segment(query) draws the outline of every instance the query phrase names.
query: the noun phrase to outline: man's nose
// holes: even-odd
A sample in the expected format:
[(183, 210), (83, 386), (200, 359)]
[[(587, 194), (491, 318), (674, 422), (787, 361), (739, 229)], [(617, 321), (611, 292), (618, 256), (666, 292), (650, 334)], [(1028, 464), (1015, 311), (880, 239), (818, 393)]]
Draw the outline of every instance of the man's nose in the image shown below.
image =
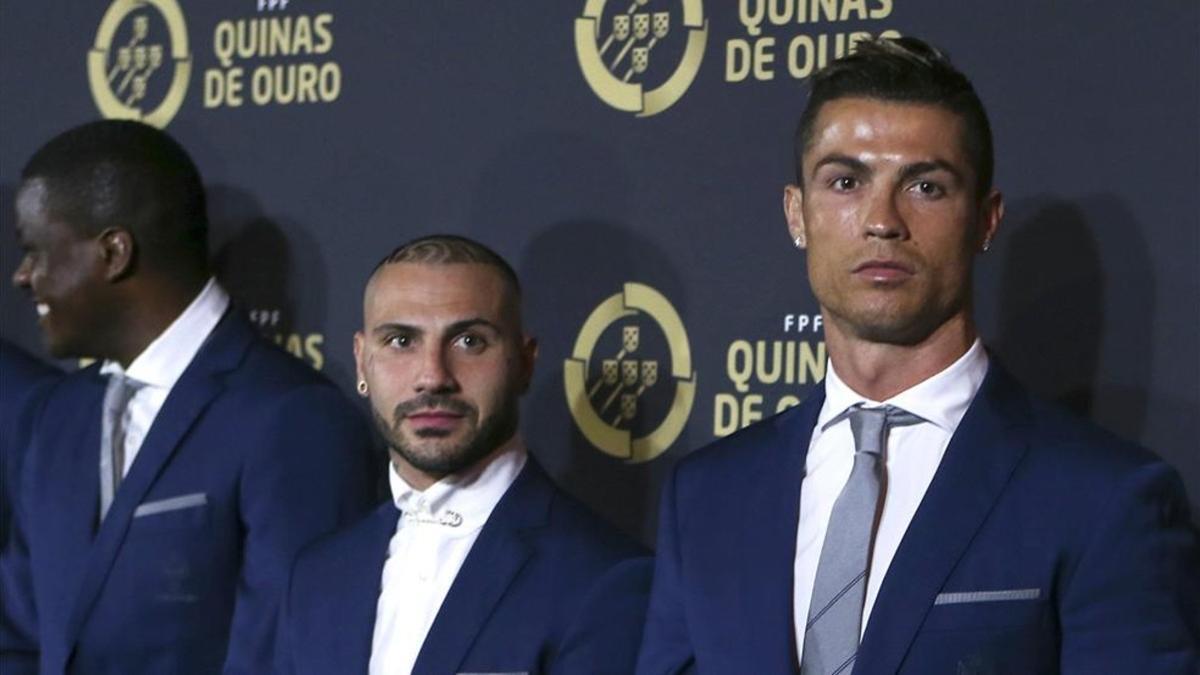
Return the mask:
[(415, 388), (418, 393), (431, 393), (451, 391), (457, 390), (457, 383), (454, 377), (452, 366), (444, 349), (439, 345), (432, 345), (422, 355), (419, 373), (415, 383)]
[(27, 255), (22, 257), (21, 261), (13, 273), (12, 280), (13, 285), (20, 288), (30, 288), (30, 282), (32, 265), (30, 257)]
[(909, 233), (904, 217), (899, 207), (897, 194), (891, 189), (881, 190), (872, 196), (863, 224), (863, 238), (898, 239), (908, 239)]

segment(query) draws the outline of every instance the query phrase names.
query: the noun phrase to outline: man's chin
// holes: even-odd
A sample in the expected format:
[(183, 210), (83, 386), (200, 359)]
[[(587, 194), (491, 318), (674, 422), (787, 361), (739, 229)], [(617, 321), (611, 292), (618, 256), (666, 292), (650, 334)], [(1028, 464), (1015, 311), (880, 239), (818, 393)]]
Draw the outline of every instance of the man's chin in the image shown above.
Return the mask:
[(453, 431), (446, 429), (426, 428), (412, 432), (415, 436), (421, 439), (437, 439), (446, 438), (452, 435)]
[(931, 308), (908, 308), (895, 306), (882, 308), (870, 308), (849, 314), (841, 323), (849, 329), (849, 333), (859, 339), (874, 343), (901, 346), (915, 346), (928, 339), (947, 318), (948, 313), (943, 311), (931, 311)]
[(89, 358), (84, 350), (69, 343), (44, 334), (43, 339), (46, 349), (47, 354), (52, 358), (58, 359)]
[(471, 456), (462, 447), (427, 448), (419, 448), (406, 447), (394, 449), (404, 461), (415, 469), (428, 476), (438, 478), (459, 472), (468, 468), (481, 458)]
[(860, 339), (874, 343), (901, 346), (914, 346), (920, 344), (933, 332), (922, 325), (878, 323), (858, 325), (857, 335)]

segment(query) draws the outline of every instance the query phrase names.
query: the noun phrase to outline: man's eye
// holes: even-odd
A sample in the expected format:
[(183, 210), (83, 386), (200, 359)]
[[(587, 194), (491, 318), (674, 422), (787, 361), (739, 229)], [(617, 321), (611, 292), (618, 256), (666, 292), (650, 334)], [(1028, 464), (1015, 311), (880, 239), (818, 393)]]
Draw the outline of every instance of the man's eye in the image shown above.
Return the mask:
[(940, 184), (930, 181), (918, 181), (912, 185), (912, 189), (922, 195), (935, 197), (942, 196), (945, 192)]
[(454, 344), (462, 348), (472, 351), (478, 351), (483, 349), (488, 344), (480, 335), (468, 333), (459, 336), (455, 339)]
[(399, 348), (405, 348), (411, 345), (412, 341), (410, 336), (406, 335), (391, 335), (385, 339), (385, 345), (387, 346)]
[(840, 191), (847, 191), (855, 188), (860, 184), (856, 178), (849, 176), (841, 176), (834, 179), (831, 184), (834, 189)]

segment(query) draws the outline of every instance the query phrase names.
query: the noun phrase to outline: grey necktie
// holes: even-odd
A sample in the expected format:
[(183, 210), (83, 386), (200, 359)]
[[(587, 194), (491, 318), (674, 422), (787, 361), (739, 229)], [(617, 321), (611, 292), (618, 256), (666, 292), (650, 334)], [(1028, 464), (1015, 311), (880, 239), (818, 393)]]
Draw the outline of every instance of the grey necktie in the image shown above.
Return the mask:
[(114, 374), (109, 376), (102, 409), (102, 425), (99, 469), (100, 487), (100, 521), (102, 522), (111, 506), (117, 489), (123, 476), (125, 459), (125, 413), (131, 399), (142, 385), (138, 382), (119, 374)]
[(925, 420), (893, 406), (865, 409), (860, 404), (849, 409), (825, 425), (826, 429), (846, 418), (850, 421), (856, 449), (851, 474), (833, 507), (820, 557), (806, 624), (801, 670), (804, 675), (836, 675), (850, 672), (858, 649), (868, 570), (879, 501), (881, 480), (880, 458), (886, 445), (888, 430), (893, 427), (919, 423)]

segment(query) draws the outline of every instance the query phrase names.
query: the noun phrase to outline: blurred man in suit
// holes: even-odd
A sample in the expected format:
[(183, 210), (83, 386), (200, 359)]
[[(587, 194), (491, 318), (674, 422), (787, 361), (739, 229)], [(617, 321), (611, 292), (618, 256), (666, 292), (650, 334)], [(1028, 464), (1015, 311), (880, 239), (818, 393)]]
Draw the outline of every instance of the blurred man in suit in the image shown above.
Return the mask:
[(259, 337), (211, 275), (208, 265), (205, 195), (198, 172), (182, 147), (158, 129), (133, 121), (99, 121), (64, 132), (42, 147), (27, 163), (16, 197), (17, 229), (25, 254), (12, 279), (30, 294), (51, 355), (59, 357), (91, 356), (99, 361), (53, 384), (33, 413), (12, 545), (2, 556), (6, 621), (15, 628), (0, 635), (0, 664), (8, 668), (39, 660), (41, 673), (263, 673), (270, 667), (279, 601), (290, 560), (303, 544), (364, 512), (373, 501), (369, 430), (348, 400), (327, 380)]
[(829, 361), (825, 380), (802, 405), (717, 442), (682, 461), (664, 488), (656, 576), (638, 673), (806, 673), (1196, 673), (1200, 611), (1200, 560), (1181, 479), (1157, 457), (1033, 400), (982, 347), (971, 314), (973, 259), (988, 249), (1002, 216), (1002, 198), (992, 186), (992, 148), (987, 116), (970, 83), (940, 52), (913, 38), (868, 41), (817, 75), (795, 139), (797, 182), (784, 190), (784, 209), (795, 247), (806, 250), (809, 281), (823, 313)]
[(378, 266), (365, 288), (363, 329), (353, 339), (360, 393), (368, 398), (378, 426), (390, 446), (392, 500), (358, 524), (303, 551), (294, 568), (281, 625), (279, 671), (286, 673), (394, 673), (515, 672), (628, 673), (634, 667), (652, 569), (641, 548), (601, 521), (552, 484), (526, 448), (518, 431), (518, 403), (532, 377), (537, 345), (523, 330), (518, 279), (509, 265), (490, 249), (465, 238), (444, 235), (423, 238), (400, 247)]

